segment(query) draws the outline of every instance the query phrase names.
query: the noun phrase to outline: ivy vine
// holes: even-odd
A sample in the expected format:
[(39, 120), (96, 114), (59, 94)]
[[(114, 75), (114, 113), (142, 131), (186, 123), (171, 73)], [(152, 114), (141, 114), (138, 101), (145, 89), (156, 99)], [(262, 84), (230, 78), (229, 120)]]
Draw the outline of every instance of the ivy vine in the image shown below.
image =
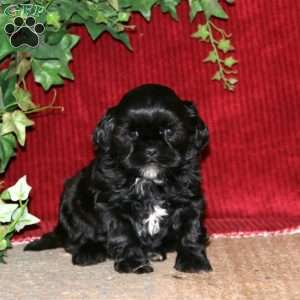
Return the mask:
[[(0, 77), (0, 173), (4, 173), (10, 160), (14, 156), (17, 145), (24, 146), (25, 142), (26, 128), (35, 124), (28, 118), (30, 114), (44, 109), (33, 102), (31, 93), (26, 86), (27, 73), (32, 72), (34, 81), (40, 84), (46, 92), (55, 85), (63, 85), (65, 79), (73, 80), (74, 76), (69, 68), (69, 64), (72, 59), (72, 50), (79, 41), (79, 36), (68, 32), (70, 25), (79, 24), (85, 26), (92, 39), (96, 40), (103, 32), (109, 32), (111, 36), (124, 44), (128, 49), (132, 49), (127, 33), (127, 29), (132, 27), (130, 19), (133, 13), (139, 13), (148, 21), (150, 21), (153, 7), (159, 6), (163, 13), (167, 13), (177, 20), (177, 6), (183, 1), (177, 0), (47, 0), (25, 1), (21, 4), (15, 4), (15, 0), (2, 0), (0, 10), (0, 63), (2, 62)], [(233, 91), (238, 81), (234, 75), (238, 72), (232, 68), (238, 62), (232, 55), (228, 56), (234, 49), (231, 43), (230, 36), (214, 24), (213, 18), (229, 19), (219, 0), (189, 0), (190, 14), (190, 21), (194, 20), (198, 13), (204, 13), (206, 22), (199, 25), (197, 31), (191, 35), (203, 42), (210, 44), (211, 50), (203, 62), (215, 63), (217, 69), (212, 79), (222, 82), (225, 89)], [(18, 16), (24, 19), (31, 15), (36, 21), (45, 25), (45, 31), (40, 36), (38, 47), (32, 47), (23, 44), (16, 48), (11, 45), (9, 37), (4, 29), (5, 25), (12, 22)], [(224, 3), (232, 4), (234, 0), (224, 0)], [(48, 108), (55, 107), (51, 103)]]

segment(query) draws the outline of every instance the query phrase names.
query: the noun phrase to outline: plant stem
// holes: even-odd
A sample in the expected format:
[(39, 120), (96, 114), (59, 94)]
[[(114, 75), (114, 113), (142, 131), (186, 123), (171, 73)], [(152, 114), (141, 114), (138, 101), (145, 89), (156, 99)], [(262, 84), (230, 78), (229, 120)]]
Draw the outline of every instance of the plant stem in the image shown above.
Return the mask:
[(228, 34), (222, 29), (217, 26), (212, 22), (208, 20), (208, 21), (213, 28), (220, 33), (221, 33), (222, 37), (226, 37), (229, 38), (233, 35), (232, 34)]
[(216, 56), (216, 60), (219, 70), (220, 76), (221, 74), (221, 78), (224, 82), (224, 69), (222, 63), (222, 61), (219, 55), (218, 50), (216, 46), (216, 41), (213, 36), (212, 27), (212, 23), (208, 18), (206, 24), (206, 25), (208, 29), (209, 35), (209, 41), (211, 45)]
[(222, 38), (231, 36), (229, 35), (228, 35), (221, 29), (216, 26), (213, 22), (208, 19), (207, 18), (206, 24), (209, 34), (208, 38), (213, 50), (216, 57), (216, 61), (218, 68), (218, 73), (220, 77), (220, 80), (222, 80), (224, 85), (224, 88), (229, 90), (232, 91), (234, 90), (234, 85), (232, 85), (226, 77), (225, 74), (229, 74), (236, 73), (235, 71), (230, 71), (225, 69), (223, 65), (224, 60), (220, 58), (219, 52), (216, 45), (218, 43), (214, 37), (213, 34), (213, 28), (222, 34)]
[(39, 107), (26, 111), (22, 111), (26, 114), (30, 114), (44, 111), (50, 109), (60, 109), (62, 111), (65, 109), (61, 106), (54, 106), (51, 104), (46, 106), (40, 107)]

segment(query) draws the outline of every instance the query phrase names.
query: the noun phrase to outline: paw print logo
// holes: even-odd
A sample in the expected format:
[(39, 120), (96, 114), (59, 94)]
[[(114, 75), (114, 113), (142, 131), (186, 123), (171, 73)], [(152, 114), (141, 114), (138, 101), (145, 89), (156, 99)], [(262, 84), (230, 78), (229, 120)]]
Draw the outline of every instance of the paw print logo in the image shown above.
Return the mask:
[(39, 34), (43, 33), (44, 29), (44, 25), (41, 23), (36, 23), (35, 19), (31, 15), (24, 20), (22, 17), (16, 17), (13, 22), (13, 23), (7, 23), (4, 29), (8, 36), (10, 36), (10, 42), (13, 47), (17, 48), (23, 45), (35, 48), (39, 43)]

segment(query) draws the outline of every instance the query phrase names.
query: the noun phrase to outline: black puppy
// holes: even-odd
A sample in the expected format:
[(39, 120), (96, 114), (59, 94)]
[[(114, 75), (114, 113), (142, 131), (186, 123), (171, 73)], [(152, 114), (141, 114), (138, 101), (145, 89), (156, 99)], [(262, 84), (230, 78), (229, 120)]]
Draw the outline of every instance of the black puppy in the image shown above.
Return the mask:
[(204, 201), (199, 184), (199, 154), (208, 142), (208, 130), (191, 102), (180, 100), (172, 90), (160, 85), (151, 84), (141, 86), (127, 93), (116, 107), (109, 109), (106, 115), (97, 126), (93, 137), (96, 148), (96, 157), (88, 166), (66, 182), (60, 208), (59, 222), (54, 231), (46, 234), (39, 240), (33, 241), (26, 246), (24, 250), (40, 250), (61, 247), (72, 254), (72, 263), (79, 265), (89, 265), (104, 261), (107, 258), (113, 258), (115, 270), (119, 272), (131, 272), (142, 273), (154, 271), (149, 260), (164, 260), (168, 251), (177, 250), (175, 269), (185, 272), (210, 271), (211, 267), (206, 255), (207, 234), (203, 223)]

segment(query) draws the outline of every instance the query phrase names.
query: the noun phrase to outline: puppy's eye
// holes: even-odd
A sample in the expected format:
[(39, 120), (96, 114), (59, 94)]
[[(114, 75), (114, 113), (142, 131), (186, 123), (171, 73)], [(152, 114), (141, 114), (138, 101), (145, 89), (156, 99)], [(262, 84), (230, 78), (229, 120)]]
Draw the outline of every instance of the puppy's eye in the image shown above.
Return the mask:
[(174, 131), (173, 130), (169, 128), (164, 128), (166, 129), (162, 129), (159, 131), (160, 135), (170, 137), (174, 134)]
[(174, 134), (174, 130), (173, 130), (169, 128), (168, 128), (163, 131), (165, 131), (165, 135), (169, 136), (169, 137), (173, 135)]
[(137, 138), (139, 136), (139, 132), (136, 130), (131, 130), (129, 133), (130, 137), (133, 138)]

